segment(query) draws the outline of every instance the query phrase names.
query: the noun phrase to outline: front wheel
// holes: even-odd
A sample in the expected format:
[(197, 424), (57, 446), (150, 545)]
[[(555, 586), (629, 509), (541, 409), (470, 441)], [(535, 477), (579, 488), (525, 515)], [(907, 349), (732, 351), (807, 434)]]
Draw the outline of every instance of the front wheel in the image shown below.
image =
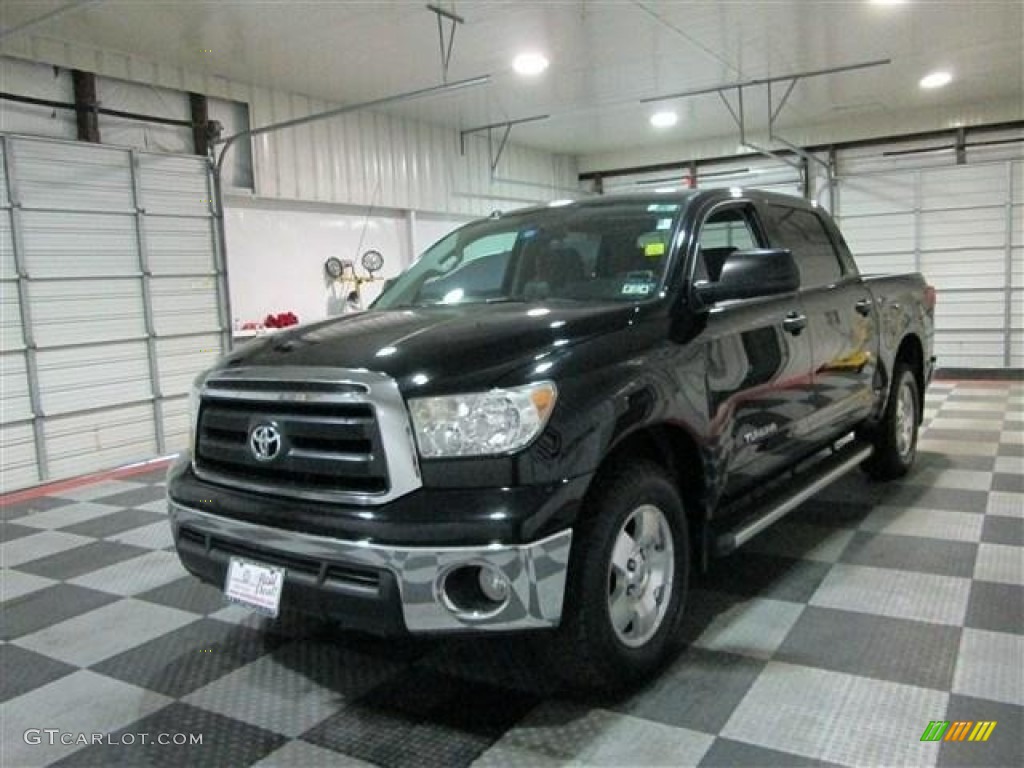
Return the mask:
[(873, 437), (874, 453), (864, 464), (865, 471), (873, 478), (881, 480), (899, 478), (908, 472), (915, 460), (920, 419), (919, 406), (920, 400), (917, 380), (911, 368), (905, 363), (898, 363), (894, 371), (892, 391), (882, 421)]
[(579, 525), (574, 544), (562, 625), (555, 640), (560, 672), (571, 684), (594, 688), (616, 688), (642, 679), (656, 669), (667, 655), (682, 616), (688, 581), (689, 545), (684, 507), (674, 483), (662, 468), (648, 461), (631, 461), (598, 482), (590, 496), (586, 519)]

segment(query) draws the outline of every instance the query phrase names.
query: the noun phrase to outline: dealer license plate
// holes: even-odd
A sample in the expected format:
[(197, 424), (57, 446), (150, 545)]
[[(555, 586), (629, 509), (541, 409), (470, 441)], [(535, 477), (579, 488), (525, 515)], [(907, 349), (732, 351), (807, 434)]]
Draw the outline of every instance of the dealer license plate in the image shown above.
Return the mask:
[(283, 568), (255, 563), (232, 556), (227, 571), (224, 592), (228, 600), (244, 605), (262, 614), (277, 618), (284, 581), (285, 572)]

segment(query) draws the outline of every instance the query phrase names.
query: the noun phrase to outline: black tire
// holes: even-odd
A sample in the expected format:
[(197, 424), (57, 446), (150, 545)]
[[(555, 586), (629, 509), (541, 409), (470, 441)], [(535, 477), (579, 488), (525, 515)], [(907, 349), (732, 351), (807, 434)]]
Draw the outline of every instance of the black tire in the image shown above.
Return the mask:
[(906, 475), (913, 464), (916, 454), (920, 416), (920, 398), (917, 380), (910, 366), (904, 362), (898, 362), (895, 367), (891, 391), (881, 423), (871, 435), (875, 453), (863, 464), (864, 471), (871, 477), (878, 480), (894, 479)]
[[(654, 462), (633, 460), (617, 468), (606, 477), (599, 479), (588, 497), (588, 508), (574, 535), (562, 621), (554, 640), (554, 656), (557, 674), (574, 687), (595, 690), (614, 690), (640, 681), (658, 669), (670, 653), (682, 619), (689, 574), (690, 553), (686, 518), (679, 492), (667, 473)], [(639, 544), (628, 559), (630, 573), (612, 563), (617, 540), (640, 533), (641, 529), (671, 536), (670, 550), (663, 535), (654, 543), (644, 544), (645, 534), (636, 535)], [(628, 600), (634, 601), (634, 623), (620, 630), (612, 626), (612, 602), (621, 610)], [(641, 612), (653, 602), (656, 617), (644, 621)], [(664, 524), (649, 525), (646, 521), (658, 521), (652, 509), (660, 513)], [(668, 562), (673, 567), (665, 582)], [(625, 613), (617, 609), (620, 624)]]

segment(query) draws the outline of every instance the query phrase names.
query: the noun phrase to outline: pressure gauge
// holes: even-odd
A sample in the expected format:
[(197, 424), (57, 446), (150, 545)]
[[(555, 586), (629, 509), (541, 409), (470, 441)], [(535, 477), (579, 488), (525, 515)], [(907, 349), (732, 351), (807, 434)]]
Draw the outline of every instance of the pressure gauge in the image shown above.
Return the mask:
[(333, 279), (336, 279), (340, 277), (344, 269), (342, 261), (335, 257), (329, 257), (324, 264), (325, 271), (328, 276)]
[(372, 274), (382, 268), (384, 261), (382, 254), (376, 250), (368, 250), (362, 255), (361, 262), (363, 267)]

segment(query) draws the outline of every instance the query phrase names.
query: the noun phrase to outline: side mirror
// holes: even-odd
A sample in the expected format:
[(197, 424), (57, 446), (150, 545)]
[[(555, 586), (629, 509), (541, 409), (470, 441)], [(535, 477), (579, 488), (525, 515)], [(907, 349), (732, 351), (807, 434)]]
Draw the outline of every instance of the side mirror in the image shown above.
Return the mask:
[(780, 295), (797, 291), (800, 283), (799, 270), (789, 249), (752, 249), (732, 252), (725, 258), (718, 281), (698, 281), (694, 287), (697, 296), (703, 304), (708, 305), (722, 301)]

